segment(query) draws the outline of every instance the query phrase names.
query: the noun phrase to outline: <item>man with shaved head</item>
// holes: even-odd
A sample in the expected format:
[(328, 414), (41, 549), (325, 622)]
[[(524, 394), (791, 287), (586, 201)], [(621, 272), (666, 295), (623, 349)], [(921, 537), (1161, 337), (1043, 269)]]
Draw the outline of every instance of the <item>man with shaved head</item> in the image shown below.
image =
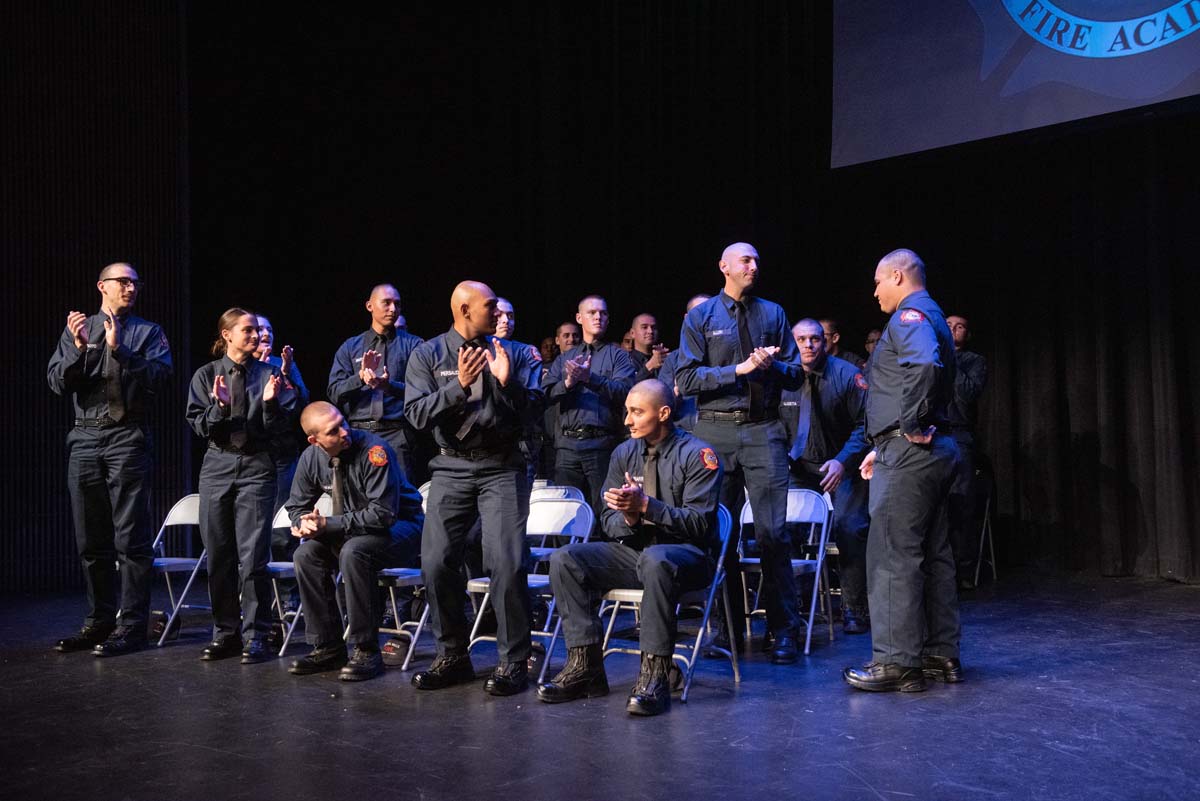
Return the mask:
[[(149, 398), (165, 386), (173, 371), (168, 342), (160, 326), (131, 314), (142, 284), (137, 271), (128, 263), (113, 263), (102, 269), (96, 284), (101, 300), (100, 312), (89, 316), (79, 311), (70, 311), (56, 350), (49, 363), (47, 377), (50, 388), (58, 395), (71, 395), (74, 412), (74, 428), (68, 436), (68, 485), (77, 545), (87, 586), (88, 609), (81, 632), (57, 642), (59, 652), (91, 650), (95, 656), (113, 656), (141, 649), (146, 645), (153, 559), (149, 499), (152, 483), (152, 458), (146, 408)], [(117, 594), (117, 575), (121, 575), (119, 604)]]
[(606, 477), (601, 525), (609, 540), (570, 545), (553, 552), (549, 571), (568, 649), (568, 661), (558, 675), (539, 690), (539, 699), (552, 704), (609, 692), (600, 645), (604, 636), (597, 614), (601, 595), (612, 588), (643, 588), (640, 621), (641, 669), (627, 701), (627, 711), (636, 715), (655, 715), (668, 710), (670, 703), (669, 673), (677, 629), (676, 604), (680, 593), (705, 587), (713, 576), (718, 541), (717, 510), (722, 474), (721, 463), (713, 448), (671, 423), (673, 391), (655, 378), (637, 383), (627, 394), (625, 423), (631, 436), (614, 450)]
[[(749, 243), (735, 243), (725, 248), (718, 265), (725, 281), (722, 293), (690, 310), (685, 319), (675, 382), (682, 394), (698, 396), (696, 435), (714, 446), (727, 471), (722, 501), (736, 517), (747, 492), (753, 512), (756, 540), (760, 546), (763, 577), (762, 605), (766, 608), (769, 633), (775, 638), (770, 660), (778, 664), (795, 663), (800, 617), (788, 530), (785, 524), (789, 478), (787, 433), (779, 414), (781, 390), (800, 388), (802, 369), (785, 311), (778, 305), (753, 294), (759, 275), (759, 252)], [(732, 638), (740, 637), (741, 626), (727, 620)], [(726, 553), (732, 565), (737, 566), (736, 554)], [(741, 595), (735, 593), (735, 605), (741, 607)]]
[(657, 320), (651, 313), (641, 313), (634, 318), (630, 329), (633, 334), (633, 349), (629, 352), (637, 368), (637, 381), (657, 376), (665, 358), (671, 351), (660, 342)]
[(434, 690), (475, 679), (468, 651), (468, 631), (464, 608), (465, 584), (462, 567), (470, 529), (477, 517), (482, 523), (483, 568), (491, 576), (491, 597), (496, 610), (499, 663), (484, 688), (491, 695), (513, 695), (528, 687), (527, 660), (530, 654), (529, 604), (527, 591), (525, 526), (528, 514), (529, 490), (524, 459), (518, 446), (527, 411), (542, 402), (537, 370), (532, 366), (528, 348), (511, 349), (494, 336), (500, 314), (495, 293), (486, 284), (465, 280), (454, 289), (451, 300), (453, 323), (448, 331), (420, 345), (411, 355), (406, 375), (405, 410), (412, 425), (434, 437), (438, 455), (430, 462), (431, 478), (420, 560), (439, 654), (430, 668), (412, 677), (417, 689)]
[(955, 379), (954, 343), (943, 312), (926, 290), (924, 262), (913, 251), (899, 248), (882, 258), (875, 269), (875, 296), (883, 312), (891, 316), (872, 355), (865, 430), (875, 448), (864, 458), (859, 473), (870, 481), (869, 506), (871, 521), (867, 549), (868, 592), (872, 623), (872, 661), (861, 668), (845, 668), (844, 681), (860, 690), (915, 692), (926, 689), (926, 677), (951, 683), (963, 680), (959, 654), (960, 627), (955, 584), (955, 565), (947, 537), (946, 503), (958, 455), (954, 439), (945, 432)]
[(960, 457), (949, 499), (949, 537), (957, 568), (957, 583), (960, 590), (974, 590), (978, 556), (979, 526), (976, 501), (977, 493), (976, 466), (978, 461), (975, 435), (978, 419), (978, 403), (987, 382), (987, 363), (983, 356), (967, 347), (971, 335), (968, 318), (960, 315), (949, 315), (947, 322), (954, 340), (956, 368), (957, 367), (953, 402), (950, 406), (948, 431), (958, 445)]
[[(301, 541), (293, 559), (305, 618), (306, 639), (314, 646), (311, 653), (293, 663), (289, 671), (298, 676), (339, 669), (341, 681), (366, 680), (382, 674), (384, 667), (378, 640), (379, 603), (378, 570), (387, 567), (415, 566), (424, 517), (419, 493), (406, 479), (388, 442), (373, 433), (352, 429), (335, 405), (318, 401), (305, 407), (299, 420), (310, 446), (300, 455), (287, 504), (292, 535)], [(344, 585), (349, 639), (355, 649), (348, 661), (342, 621), (335, 595), (335, 579), (339, 574)], [(332, 499), (330, 514), (324, 514), (317, 506), (323, 493)]]
[(558, 410), (554, 433), (556, 453), (555, 483), (577, 487), (588, 498), (598, 518), (603, 508), (602, 489), (612, 451), (625, 435), (622, 426), (624, 397), (635, 381), (637, 368), (628, 352), (603, 340), (610, 319), (605, 298), (590, 294), (579, 302), (576, 318), (583, 333), (583, 343), (562, 353), (551, 366), (545, 378), (547, 402)]
[(365, 306), (372, 319), (368, 331), (345, 340), (336, 353), (328, 380), (327, 395), (330, 401), (339, 407), (354, 428), (374, 432), (386, 440), (397, 453), (408, 480), (419, 486), (425, 479), (424, 448), (405, 417), (404, 404), (406, 367), (412, 351), (422, 342), (421, 338), (395, 327), (401, 311), (401, 296), (392, 284), (380, 284), (373, 287)]

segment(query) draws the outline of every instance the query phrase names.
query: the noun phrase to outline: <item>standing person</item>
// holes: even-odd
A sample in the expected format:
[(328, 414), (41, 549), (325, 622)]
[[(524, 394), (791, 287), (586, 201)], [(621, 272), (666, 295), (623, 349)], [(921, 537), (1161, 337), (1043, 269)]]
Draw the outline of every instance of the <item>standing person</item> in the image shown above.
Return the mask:
[[(309, 403), (310, 395), (295, 361), (293, 348), (289, 345), (284, 346), (276, 352), (273, 326), (266, 316), (257, 314), (259, 340), (255, 358), (278, 368), (286, 386), (296, 392), (296, 408), (304, 408)], [(273, 440), (272, 455), (276, 470), (276, 494), (273, 507), (276, 511), (283, 507), (288, 498), (299, 455), (305, 446), (305, 440), (297, 425), (291, 430)], [(290, 561), (298, 543), (287, 527), (273, 529), (271, 543), (272, 559), (278, 561)], [(295, 610), (299, 598), (295, 579), (284, 579), (279, 582), (285, 608)]]
[(294, 422), (296, 391), (288, 389), (278, 368), (254, 358), (258, 345), (258, 322), (255, 314), (236, 307), (224, 311), (218, 322), (219, 337), (211, 348), (215, 360), (199, 368), (192, 379), (185, 416), (194, 433), (209, 440), (199, 476), (200, 513), (198, 526), (207, 552), (207, 573), (214, 625), (213, 641), (203, 650), (203, 660), (219, 660), (241, 653), (244, 665), (270, 659), (267, 641), (271, 625), (270, 603), (271, 585), (267, 571), (277, 474), (272, 454), (277, 439), (288, 434)]
[(825, 340), (820, 322), (807, 318), (799, 321), (791, 330), (799, 350), (805, 383), (800, 390), (785, 390), (782, 395), (781, 410), (791, 444), (789, 456), (793, 486), (831, 494), (834, 506), (834, 536), (838, 546), (838, 571), (842, 592), (843, 631), (848, 634), (861, 634), (869, 630), (869, 619), (865, 561), (869, 521), (867, 510), (868, 488), (857, 472), (862, 459), (870, 449), (862, 430), (867, 384), (857, 367), (825, 352)]
[(610, 322), (606, 301), (599, 296), (590, 295), (580, 300), (576, 318), (583, 332), (583, 343), (561, 354), (551, 367), (545, 379), (546, 400), (557, 408), (555, 481), (559, 484), (578, 487), (589, 501), (598, 520), (603, 509), (602, 494), (610, 457), (614, 448), (623, 438), (623, 404), (627, 393), (634, 383), (636, 368), (628, 352), (602, 340)]
[[(690, 432), (694, 429), (697, 414), (696, 397), (688, 395), (682, 395), (675, 379), (675, 373), (682, 352), (677, 349), (666, 356), (658, 377), (665, 385), (672, 389), (675, 397), (673, 419), (678, 426)], [(698, 294), (689, 299), (685, 309), (685, 320), (688, 312), (705, 301), (709, 300), (712, 296), (705, 294)]]
[(656, 318), (648, 313), (641, 313), (634, 318), (631, 327), (634, 337), (633, 348), (630, 352), (638, 372), (635, 380), (640, 381), (657, 376), (663, 364), (664, 358), (670, 353), (670, 349), (664, 346), (659, 339), (659, 332)]
[(427, 479), (424, 454), (425, 449), (406, 419), (404, 406), (406, 366), (412, 352), (423, 340), (395, 325), (400, 318), (401, 298), (396, 288), (388, 283), (374, 286), (365, 305), (371, 317), (370, 329), (346, 340), (337, 350), (329, 376), (327, 398), (341, 410), (354, 429), (374, 432), (389, 442), (401, 460), (407, 479), (417, 487)]
[(831, 318), (821, 318), (820, 323), (823, 330), (825, 341), (825, 348), (828, 355), (839, 358), (856, 366), (860, 366), (866, 361), (857, 354), (840, 346), (841, 333), (839, 323)]
[(722, 474), (719, 460), (711, 447), (671, 423), (673, 392), (656, 378), (639, 382), (626, 396), (626, 421), (632, 436), (614, 451), (605, 484), (605, 510), (600, 521), (609, 540), (569, 545), (555, 551), (550, 560), (550, 581), (559, 606), (569, 659), (562, 670), (537, 692), (540, 700), (551, 704), (609, 692), (601, 648), (603, 632), (597, 613), (602, 594), (614, 588), (644, 588), (640, 612), (641, 670), (627, 701), (626, 711), (638, 715), (657, 715), (670, 708), (669, 672), (677, 633), (676, 606), (680, 593), (703, 588), (712, 580), (718, 539), (717, 508)]
[[(800, 619), (788, 530), (785, 524), (789, 478), (787, 429), (779, 418), (780, 391), (800, 386), (802, 370), (784, 309), (752, 294), (759, 275), (758, 251), (748, 243), (735, 243), (724, 249), (718, 266), (726, 281), (722, 293), (690, 310), (685, 319), (675, 382), (682, 394), (698, 396), (698, 419), (693, 433), (716, 448), (726, 471), (721, 500), (736, 516), (748, 491), (755, 523), (755, 536), (762, 550), (763, 591), (769, 634), (775, 638), (770, 660), (778, 665), (796, 662)], [(727, 621), (732, 638), (740, 637), (741, 627)], [(740, 594), (735, 594), (735, 606), (740, 606)]]
[[(378, 571), (383, 568), (416, 565), (424, 516), (419, 492), (406, 481), (392, 448), (378, 435), (351, 429), (340, 412), (329, 403), (317, 402), (305, 407), (300, 420), (310, 445), (302, 454), (287, 504), (292, 536), (301, 541), (294, 560), (306, 622), (306, 637), (314, 651), (293, 663), (289, 671), (297, 676), (339, 669), (341, 681), (367, 680), (381, 674), (385, 668), (378, 641), (379, 604)], [(335, 577), (340, 575), (345, 588), (348, 633), (355, 650), (348, 662), (342, 620), (335, 595)], [(326, 516), (316, 506), (324, 492), (331, 494), (332, 511)]]
[[(521, 378), (522, 383), (528, 386), (540, 386), (543, 369), (542, 356), (538, 348), (530, 344), (524, 344), (513, 339), (516, 325), (514, 306), (506, 298), (497, 298), (497, 308), (500, 313), (495, 334), (496, 338), (504, 340), (510, 353), (520, 350), (526, 351), (526, 362), (531, 373)], [(525, 419), (520, 447), (526, 461), (528, 482), (531, 488), (538, 470), (540, 453), (545, 436), (542, 417), (543, 408), (540, 403), (528, 406), (522, 413)]]
[(950, 683), (963, 680), (959, 654), (960, 629), (953, 558), (947, 537), (946, 516), (947, 497), (958, 457), (954, 439), (944, 432), (955, 379), (953, 339), (941, 310), (926, 290), (924, 262), (913, 251), (901, 248), (886, 255), (875, 268), (875, 294), (883, 312), (892, 315), (872, 356), (865, 428), (875, 447), (862, 462), (861, 475), (870, 481), (870, 531), (867, 554), (869, 600), (872, 617), (872, 661), (862, 668), (846, 668), (842, 675), (849, 685), (861, 690), (916, 692), (926, 689), (926, 676)]
[[(101, 298), (100, 312), (90, 315), (70, 310), (56, 350), (48, 365), (47, 380), (53, 393), (72, 396), (75, 426), (68, 436), (68, 486), (77, 546), (86, 581), (88, 610), (81, 631), (58, 641), (56, 649), (64, 653), (91, 649), (96, 656), (114, 656), (138, 650), (146, 646), (153, 560), (149, 500), (152, 483), (152, 442), (146, 418), (147, 400), (168, 382), (173, 370), (168, 342), (160, 326), (131, 314), (142, 284), (137, 272), (128, 263), (113, 263), (101, 270), (96, 284)], [(121, 589), (118, 607), (116, 581), (119, 572)]]
[(976, 483), (978, 402), (987, 383), (987, 362), (982, 355), (966, 347), (971, 335), (968, 318), (958, 315), (950, 315), (946, 320), (954, 340), (956, 371), (953, 401), (950, 405), (948, 430), (958, 446), (960, 458), (950, 492), (949, 507), (950, 545), (955, 558), (958, 589), (963, 590), (974, 590), (976, 565), (978, 558), (977, 490)]
[(453, 327), (421, 345), (412, 354), (406, 375), (406, 410), (415, 428), (432, 434), (439, 452), (430, 464), (432, 475), (422, 539), (421, 563), (439, 655), (429, 669), (415, 674), (411, 682), (419, 689), (434, 690), (473, 680), (464, 605), (465, 581), (461, 570), (469, 531), (476, 518), (481, 518), (484, 568), (490, 573), (497, 618), (498, 665), (484, 687), (491, 695), (513, 695), (528, 686), (527, 661), (531, 651), (526, 564), (529, 552), (525, 536), (529, 497), (524, 460), (518, 447), (525, 409), (541, 401), (535, 375), (530, 368), (527, 348), (511, 352), (494, 336), (499, 315), (496, 296), (486, 284), (465, 280), (454, 289), (451, 300)]

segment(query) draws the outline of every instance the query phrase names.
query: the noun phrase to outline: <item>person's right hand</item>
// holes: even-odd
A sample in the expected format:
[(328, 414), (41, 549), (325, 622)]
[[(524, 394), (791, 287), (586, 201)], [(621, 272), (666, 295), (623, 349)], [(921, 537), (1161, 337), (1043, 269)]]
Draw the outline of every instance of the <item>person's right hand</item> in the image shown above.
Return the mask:
[(223, 374), (219, 374), (215, 377), (212, 389), (211, 394), (221, 408), (227, 407), (230, 402), (230, 394)]
[(458, 353), (458, 379), (460, 384), (464, 389), (468, 389), (478, 377), (487, 363), (486, 358), (486, 349), (475, 347), (469, 347), (463, 346)]
[(88, 343), (86, 326), (87, 318), (84, 314), (78, 311), (70, 311), (67, 316), (67, 328), (71, 333), (74, 339), (74, 343), (78, 350), (83, 350)]
[(877, 456), (877, 452), (873, 449), (864, 459), (860, 466), (860, 475), (865, 480), (870, 480), (873, 476), (874, 470), (874, 466)]

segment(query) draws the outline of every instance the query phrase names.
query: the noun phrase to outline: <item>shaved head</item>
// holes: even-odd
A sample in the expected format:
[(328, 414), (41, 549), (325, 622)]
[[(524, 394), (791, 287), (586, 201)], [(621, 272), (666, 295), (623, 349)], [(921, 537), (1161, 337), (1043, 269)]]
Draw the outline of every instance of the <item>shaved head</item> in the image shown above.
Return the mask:
[(499, 315), (497, 307), (497, 296), (487, 285), (481, 282), (468, 280), (459, 283), (452, 292), (451, 305), (455, 330), (466, 339), (471, 340), (482, 334), (492, 335), (495, 331)]
[(400, 313), (401, 305), (401, 297), (398, 291), (393, 285), (384, 283), (374, 286), (365, 305), (372, 318), (372, 329), (378, 333), (383, 333), (393, 328)]
[(300, 417), (300, 424), (302, 429), (307, 435), (312, 436), (324, 430), (327, 426), (328, 421), (335, 417), (340, 417), (342, 413), (333, 405), (324, 401), (318, 401), (309, 404), (303, 410)]
[(726, 247), (723, 252), (720, 260), (725, 263), (730, 263), (739, 259), (744, 255), (750, 255), (758, 259), (758, 253), (756, 249), (748, 243), (742, 242), (736, 242)]
[(660, 408), (664, 406), (672, 407), (674, 396), (672, 388), (667, 387), (666, 383), (654, 378), (650, 378), (635, 384), (628, 393), (628, 397), (639, 396), (653, 408)]
[(368, 300), (374, 300), (385, 295), (395, 296), (396, 299), (399, 300), (399, 292), (392, 284), (384, 283), (373, 286)]
[(694, 308), (707, 300), (711, 299), (711, 296), (706, 294), (697, 294), (687, 301), (686, 310), (690, 312)]
[(880, 262), (881, 265), (886, 265), (888, 269), (897, 269), (903, 271), (913, 284), (923, 288), (926, 280), (925, 265), (923, 261), (914, 251), (905, 248), (901, 248), (892, 251), (883, 257)]
[(110, 264), (104, 267), (98, 277), (98, 280), (103, 280), (111, 278), (126, 277), (132, 277), (136, 278), (137, 274), (132, 265), (122, 262)]

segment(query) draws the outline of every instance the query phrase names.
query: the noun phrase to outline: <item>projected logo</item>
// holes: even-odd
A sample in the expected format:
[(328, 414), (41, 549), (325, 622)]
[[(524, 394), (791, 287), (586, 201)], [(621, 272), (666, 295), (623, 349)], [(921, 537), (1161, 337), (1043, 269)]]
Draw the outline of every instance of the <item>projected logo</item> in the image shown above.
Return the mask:
[[(1098, 19), (1064, 10), (1048, 0), (1002, 0), (1006, 10), (1019, 27), (1039, 44), (1069, 55), (1091, 58), (1112, 58), (1141, 54), (1179, 41), (1200, 29), (1200, 0), (1185, 0), (1129, 18), (1112, 20)], [(1146, 3), (1067, 3), (1075, 7), (1085, 6), (1093, 13), (1100, 12), (1119, 13), (1122, 9), (1112, 6), (1144, 6)]]

